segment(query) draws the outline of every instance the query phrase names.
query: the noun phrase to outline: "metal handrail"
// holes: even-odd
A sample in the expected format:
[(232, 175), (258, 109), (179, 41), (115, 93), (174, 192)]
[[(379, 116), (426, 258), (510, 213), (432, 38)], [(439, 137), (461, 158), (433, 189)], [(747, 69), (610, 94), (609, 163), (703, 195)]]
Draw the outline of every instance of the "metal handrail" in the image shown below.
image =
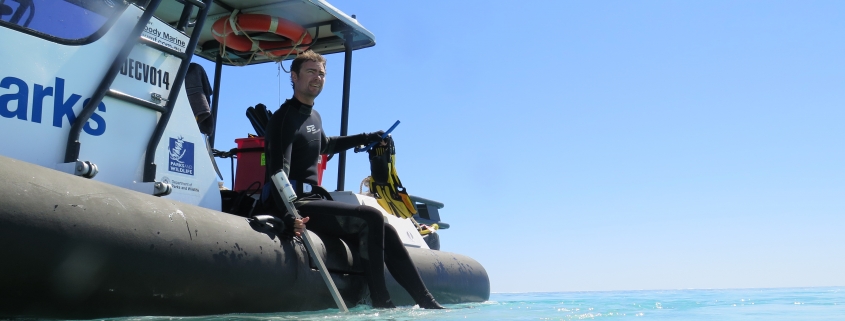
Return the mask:
[[(200, 32), (202, 29), (213, 0), (205, 0), (205, 4), (197, 7), (201, 8), (197, 15), (196, 23), (185, 50), (185, 57), (180, 65), (175, 78), (165, 106), (166, 111), (162, 114), (152, 136), (149, 141), (146, 151), (144, 165), (143, 182), (154, 182), (156, 173), (155, 154), (158, 145), (169, 121), (187, 72), (192, 57), (200, 36)], [(197, 0), (184, 0), (192, 3)]]
[(158, 112), (163, 113), (167, 111), (164, 107), (131, 95), (112, 89), (111, 89), (105, 94), (111, 97), (118, 99), (150, 109), (154, 110)]
[(88, 102), (77, 117), (71, 127), (67, 142), (64, 161), (65, 163), (74, 162), (78, 160), (81, 145), (79, 141), (83, 127), (94, 113), (104, 97), (109, 90), (115, 78), (137, 41), (147, 24), (151, 19), (161, 0), (152, 0), (148, 5), (124, 43), (101, 82)]

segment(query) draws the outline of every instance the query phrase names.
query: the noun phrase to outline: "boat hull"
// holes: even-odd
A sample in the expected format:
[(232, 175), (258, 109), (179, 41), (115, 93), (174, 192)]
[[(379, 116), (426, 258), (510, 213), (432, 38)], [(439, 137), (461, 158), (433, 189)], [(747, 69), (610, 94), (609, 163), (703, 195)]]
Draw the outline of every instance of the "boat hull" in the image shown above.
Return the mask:
[[(70, 175), (28, 163), (0, 156), (0, 245), (0, 316), (84, 318), (137, 315), (202, 315), (241, 312), (276, 312), (317, 310), (335, 307), (331, 296), (300, 241), (255, 229), (245, 218), (157, 197)], [(476, 261), (463, 255), (425, 249), (407, 248), (432, 294), (443, 304), (484, 301), (489, 298), (489, 280), (483, 267)], [(315, 237), (316, 244), (347, 304), (353, 306), (366, 300), (366, 284), (352, 251), (339, 239)], [(409, 295), (388, 275), (388, 285), (394, 302), (400, 305), (414, 304)]]

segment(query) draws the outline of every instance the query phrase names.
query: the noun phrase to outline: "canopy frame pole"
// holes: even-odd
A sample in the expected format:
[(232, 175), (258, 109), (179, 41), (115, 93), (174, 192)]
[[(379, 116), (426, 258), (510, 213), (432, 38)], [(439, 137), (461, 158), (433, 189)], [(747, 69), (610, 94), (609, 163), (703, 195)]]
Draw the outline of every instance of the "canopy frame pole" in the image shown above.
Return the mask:
[(214, 148), (216, 135), (217, 118), (219, 101), (219, 97), (221, 82), (222, 67), (223, 63), (223, 59), (222, 55), (226, 54), (225, 49), (222, 53), (217, 55), (215, 63), (215, 72), (212, 96), (211, 116), (213, 123), (211, 132), (209, 136), (209, 144), (211, 148)]
[[(353, 36), (352, 32), (348, 31), (344, 33), (345, 38), (344, 47), (344, 67), (343, 90), (342, 100), (341, 123), (340, 136), (348, 136), (348, 131), (349, 103), (350, 97), (351, 70), (352, 58), (352, 46)], [(339, 154), (338, 168), (337, 191), (343, 191), (345, 182), (346, 156), (346, 151), (341, 151)]]

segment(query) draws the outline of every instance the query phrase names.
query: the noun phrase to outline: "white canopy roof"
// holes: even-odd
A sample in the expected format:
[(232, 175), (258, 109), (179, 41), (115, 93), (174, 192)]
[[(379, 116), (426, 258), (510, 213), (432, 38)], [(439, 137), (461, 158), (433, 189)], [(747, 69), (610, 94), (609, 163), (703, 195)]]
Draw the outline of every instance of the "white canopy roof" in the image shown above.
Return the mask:
[[(220, 49), (220, 43), (213, 38), (211, 32), (211, 27), (216, 20), (229, 17), (233, 11), (237, 10), (241, 13), (264, 14), (289, 20), (306, 28), (311, 36), (316, 38), (310, 49), (322, 54), (336, 53), (344, 51), (344, 42), (343, 33), (347, 31), (351, 33), (353, 37), (352, 46), (353, 50), (375, 46), (375, 36), (353, 18), (347, 15), (323, 0), (214, 0), (213, 4), (209, 11), (208, 17), (203, 26), (195, 55), (214, 61)], [(163, 1), (156, 11), (156, 17), (174, 26), (180, 19), (182, 4), (175, 1)], [(258, 54), (236, 52), (228, 49), (228, 59), (223, 59), (224, 64), (262, 63), (272, 61), (268, 57)], [(266, 39), (280, 36), (268, 33), (251, 36)], [(192, 19), (196, 16), (198, 10), (194, 9)], [(194, 32), (189, 26), (188, 32)], [(287, 59), (294, 59), (293, 55)]]

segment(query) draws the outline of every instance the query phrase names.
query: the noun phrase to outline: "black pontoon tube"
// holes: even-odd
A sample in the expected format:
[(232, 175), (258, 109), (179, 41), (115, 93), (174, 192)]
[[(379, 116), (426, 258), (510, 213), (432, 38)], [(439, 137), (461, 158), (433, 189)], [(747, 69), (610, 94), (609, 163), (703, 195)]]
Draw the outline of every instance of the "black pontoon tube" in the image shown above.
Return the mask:
[(110, 67), (89, 101), (87, 105), (85, 105), (73, 124), (70, 130), (66, 147), (64, 163), (74, 162), (78, 160), (80, 149), (80, 144), (79, 140), (83, 127), (91, 117), (109, 89), (121, 67), (137, 42), (138, 39), (160, 3), (162, 0), (153, 0), (148, 5), (122, 47), (113, 61)]
[[(260, 217), (253, 223), (241, 217), (138, 192), (64, 173), (22, 161), (0, 156), (0, 200), (0, 245), (0, 257), (3, 261), (0, 277), (0, 319), (87, 319), (124, 316), (167, 316), (286, 312), (327, 309), (337, 307), (300, 241), (277, 235), (273, 220)], [(486, 269), (474, 259), (455, 253), (408, 247), (408, 253), (432, 295), (442, 304), (481, 302), (489, 299), (490, 285)], [(348, 305), (355, 305), (365, 297), (366, 281), (362, 272), (357, 242), (345, 243), (340, 238), (312, 234), (318, 249)], [(414, 305), (414, 300), (386, 270), (385, 280), (393, 302), (397, 305)]]

